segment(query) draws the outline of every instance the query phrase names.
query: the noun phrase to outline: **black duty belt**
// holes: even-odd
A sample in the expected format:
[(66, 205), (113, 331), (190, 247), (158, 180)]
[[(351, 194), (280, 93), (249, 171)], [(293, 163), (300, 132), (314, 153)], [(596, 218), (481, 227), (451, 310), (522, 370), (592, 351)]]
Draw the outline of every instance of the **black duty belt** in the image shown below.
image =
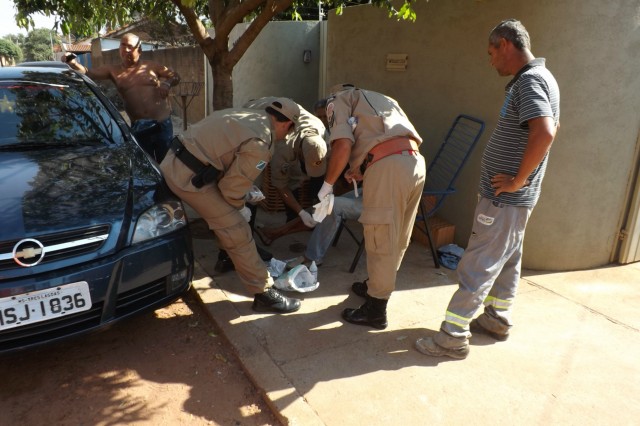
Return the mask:
[(189, 152), (184, 146), (178, 137), (174, 137), (171, 144), (171, 148), (174, 152), (176, 157), (191, 170), (194, 172), (194, 176), (190, 182), (197, 188), (200, 188), (207, 184), (212, 183), (217, 181), (220, 171), (211, 165), (203, 163)]

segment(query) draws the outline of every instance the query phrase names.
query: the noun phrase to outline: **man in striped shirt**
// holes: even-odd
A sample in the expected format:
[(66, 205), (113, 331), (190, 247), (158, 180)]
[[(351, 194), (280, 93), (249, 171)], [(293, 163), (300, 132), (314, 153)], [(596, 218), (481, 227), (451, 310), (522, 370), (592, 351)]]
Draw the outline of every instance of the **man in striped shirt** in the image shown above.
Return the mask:
[[(526, 224), (539, 196), (548, 158), (548, 153), (559, 125), (559, 89), (554, 77), (545, 67), (545, 59), (532, 56), (528, 31), (518, 20), (510, 19), (502, 22), (490, 32), (488, 50), (491, 64), (501, 76), (514, 76), (506, 87), (505, 97), (497, 125), (483, 154), (479, 192), (479, 201), (474, 214), (474, 222), (468, 246), (458, 266), (459, 288), (452, 297), (439, 332), (433, 336), (421, 338), (416, 341), (416, 349), (427, 355), (464, 359), (470, 350), (468, 340), (472, 332), (487, 335), (498, 341), (507, 340), (512, 325), (511, 318), (512, 306), (520, 276), (523, 240)], [(484, 312), (476, 319), (471, 320), (484, 302)]]

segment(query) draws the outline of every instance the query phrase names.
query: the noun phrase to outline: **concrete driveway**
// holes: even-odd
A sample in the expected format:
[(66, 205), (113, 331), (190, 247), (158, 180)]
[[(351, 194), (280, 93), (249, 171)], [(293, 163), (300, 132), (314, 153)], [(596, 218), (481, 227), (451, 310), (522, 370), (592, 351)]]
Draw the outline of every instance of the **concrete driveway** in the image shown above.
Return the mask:
[[(508, 342), (496, 342), (485, 336), (472, 336), (470, 354), (466, 360), (426, 357), (413, 348), (416, 338), (438, 331), (447, 304), (457, 285), (455, 271), (434, 267), (428, 248), (412, 242), (399, 273), (397, 288), (388, 305), (389, 328), (380, 331), (343, 322), (339, 314), (346, 307), (358, 307), (364, 300), (350, 293), (350, 283), (367, 277), (365, 255), (352, 275), (348, 269), (356, 249), (355, 243), (345, 234), (319, 269), (320, 288), (310, 294), (295, 293), (304, 300), (300, 311), (286, 315), (256, 314), (234, 271), (220, 275), (214, 272), (217, 250), (214, 240), (196, 232), (195, 244), (198, 267), (194, 285), (203, 303), (234, 347), (246, 371), (285, 425), (393, 425), (472, 424), (565, 425), (638, 424), (640, 409), (640, 263), (563, 274), (524, 271), (514, 312), (515, 325)], [(281, 261), (299, 255), (309, 235), (301, 232), (276, 241), (269, 248)], [(281, 216), (259, 212), (259, 222), (276, 223)]]

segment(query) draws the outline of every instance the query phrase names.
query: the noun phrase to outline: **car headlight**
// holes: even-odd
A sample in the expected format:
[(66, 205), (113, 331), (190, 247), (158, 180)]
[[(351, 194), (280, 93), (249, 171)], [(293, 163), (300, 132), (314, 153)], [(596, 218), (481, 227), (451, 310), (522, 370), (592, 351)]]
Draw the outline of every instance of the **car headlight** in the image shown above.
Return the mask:
[(186, 226), (187, 220), (182, 204), (178, 201), (170, 201), (155, 205), (143, 213), (139, 218), (136, 224), (132, 241), (133, 244), (156, 238)]

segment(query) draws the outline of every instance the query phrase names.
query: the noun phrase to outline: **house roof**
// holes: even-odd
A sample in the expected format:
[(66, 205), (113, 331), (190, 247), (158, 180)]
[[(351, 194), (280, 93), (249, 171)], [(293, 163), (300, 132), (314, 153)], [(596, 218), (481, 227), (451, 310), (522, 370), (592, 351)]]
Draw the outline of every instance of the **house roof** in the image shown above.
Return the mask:
[(76, 44), (62, 43), (64, 50), (68, 52), (79, 53), (86, 53), (91, 52), (91, 44), (80, 43)]
[(166, 25), (144, 18), (124, 26), (108, 31), (102, 35), (82, 40), (76, 40), (76, 43), (62, 43), (63, 49), (68, 52), (79, 53), (90, 53), (92, 41), (96, 39), (109, 39), (118, 40), (125, 34), (131, 32), (135, 33), (144, 43), (148, 43), (163, 47), (181, 45), (194, 45), (194, 38), (186, 26), (173, 23)]

